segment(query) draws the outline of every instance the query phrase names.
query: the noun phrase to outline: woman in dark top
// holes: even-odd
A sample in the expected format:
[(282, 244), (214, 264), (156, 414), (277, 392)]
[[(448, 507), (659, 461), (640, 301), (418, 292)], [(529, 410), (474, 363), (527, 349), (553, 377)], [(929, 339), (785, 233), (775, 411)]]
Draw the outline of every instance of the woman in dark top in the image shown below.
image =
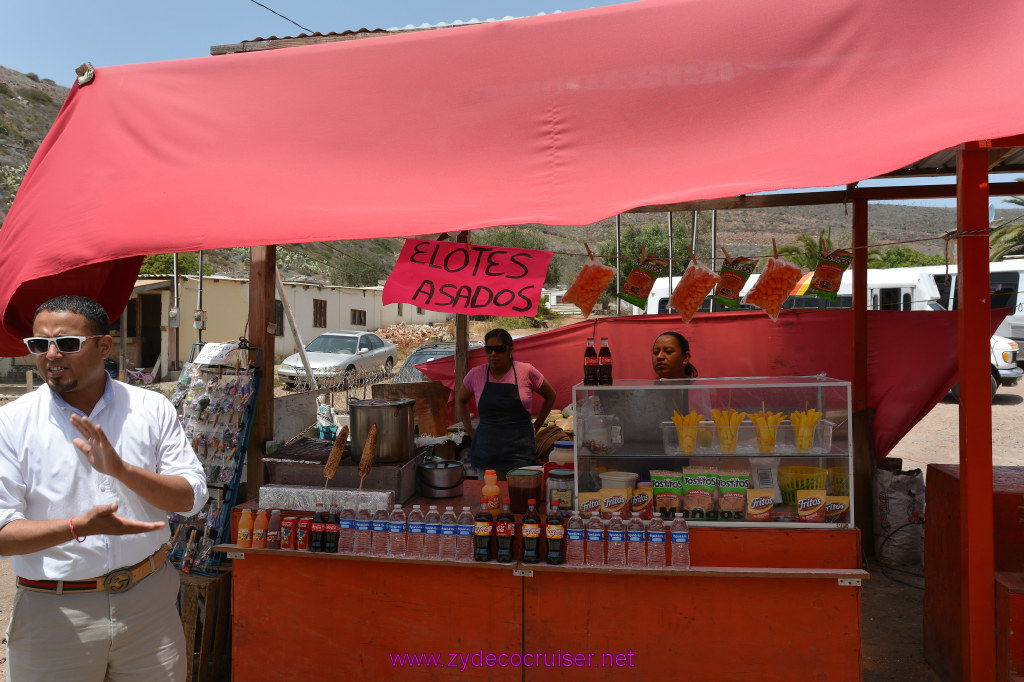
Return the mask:
[(665, 331), (657, 337), (652, 348), (652, 365), (659, 379), (670, 379), (693, 378), (698, 377), (698, 371), (691, 362), (689, 344), (685, 337), (675, 331)]

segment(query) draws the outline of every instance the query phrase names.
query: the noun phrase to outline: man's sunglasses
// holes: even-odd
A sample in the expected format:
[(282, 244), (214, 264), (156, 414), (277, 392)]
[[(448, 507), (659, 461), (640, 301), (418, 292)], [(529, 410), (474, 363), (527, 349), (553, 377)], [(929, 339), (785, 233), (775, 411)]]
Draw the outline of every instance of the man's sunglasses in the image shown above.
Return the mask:
[(505, 353), (509, 348), (505, 345), (486, 345), (482, 348), (484, 348), (485, 353)]
[(100, 338), (104, 335), (78, 336), (69, 335), (52, 338), (44, 337), (30, 337), (23, 340), (31, 354), (44, 354), (48, 352), (51, 343), (55, 344), (58, 351), (63, 354), (77, 353), (81, 350), (83, 341), (90, 339)]

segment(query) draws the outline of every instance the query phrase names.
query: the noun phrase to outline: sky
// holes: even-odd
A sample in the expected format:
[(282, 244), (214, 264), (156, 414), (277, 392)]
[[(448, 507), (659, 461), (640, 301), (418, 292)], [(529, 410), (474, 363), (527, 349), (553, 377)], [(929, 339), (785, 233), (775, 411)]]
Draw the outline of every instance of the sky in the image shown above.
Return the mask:
[[(576, 10), (621, 3), (609, 0), (362, 0), (260, 0), (263, 6), (251, 0), (170, 0), (162, 3), (149, 0), (99, 0), (87, 3), (64, 0), (0, 0), (0, 64), (23, 73), (33, 73), (68, 87), (75, 81), (74, 68), (87, 61), (98, 67), (165, 60), (209, 57), (211, 45), (236, 43), (259, 37), (281, 37), (314, 32), (328, 33), (363, 28), (390, 28), (518, 16)], [(892, 202), (926, 206), (956, 206), (953, 199)], [(886, 181), (891, 184), (956, 182), (953, 177), (918, 180)], [(1010, 207), (995, 197), (991, 202), (998, 208)], [(1009, 181), (1016, 178), (992, 176), (993, 181)]]

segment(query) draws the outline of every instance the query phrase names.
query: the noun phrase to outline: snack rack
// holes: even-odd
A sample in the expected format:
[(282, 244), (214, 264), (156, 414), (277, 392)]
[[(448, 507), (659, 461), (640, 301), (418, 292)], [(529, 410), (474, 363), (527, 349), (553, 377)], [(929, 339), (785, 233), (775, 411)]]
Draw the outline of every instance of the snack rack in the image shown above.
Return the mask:
[[(587, 516), (595, 503), (592, 494), (601, 492), (600, 472), (617, 471), (637, 473), (640, 481), (654, 481), (651, 472), (686, 474), (659, 479), (665, 487), (678, 486), (680, 497), (678, 509), (692, 526), (761, 527), (827, 527), (850, 528), (854, 527), (849, 383), (821, 375), (806, 377), (751, 377), (663, 380), (618, 380), (611, 386), (577, 384), (573, 387), (576, 433), (574, 452), (577, 508)], [(810, 491), (819, 491), (825, 508), (834, 511), (847, 504), (846, 513), (832, 514), (823, 520), (799, 514), (802, 500), (806, 510)], [(748, 491), (771, 491), (757, 493), (768, 506), (768, 516), (753, 514), (746, 499)], [(766, 413), (774, 413), (770, 425), (763, 420)], [(731, 422), (723, 416), (734, 410)]]
[(212, 547), (229, 541), (231, 508), (237, 503), (238, 489), (245, 462), (261, 376), (261, 349), (251, 346), (243, 336), (238, 341), (225, 344), (193, 343), (188, 362), (182, 369), (172, 401), (178, 411), (179, 419), (206, 472), (210, 499), (197, 515), (187, 518), (170, 514), (172, 538), (171, 561), (181, 570), (202, 575), (216, 575), (220, 564), (220, 553), (212, 551)]

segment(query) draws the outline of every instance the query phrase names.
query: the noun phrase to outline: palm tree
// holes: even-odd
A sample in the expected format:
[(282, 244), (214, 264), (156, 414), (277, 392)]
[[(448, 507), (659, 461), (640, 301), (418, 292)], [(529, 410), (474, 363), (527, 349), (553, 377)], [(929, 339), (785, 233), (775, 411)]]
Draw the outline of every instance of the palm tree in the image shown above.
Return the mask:
[[(990, 261), (1002, 260), (1007, 256), (1024, 254), (1024, 219), (1016, 218), (992, 229), (990, 233), (990, 246), (991, 250)], [(1014, 196), (1006, 201), (1013, 204), (1024, 207), (1024, 197)], [(1024, 182), (1024, 178), (1017, 178), (1017, 182)]]
[[(827, 252), (837, 248), (831, 239), (831, 228), (827, 232), (823, 229), (817, 237), (805, 234), (797, 236), (798, 245), (788, 245), (777, 248), (779, 255), (784, 256), (795, 265), (813, 271), (817, 266), (821, 251), (821, 242)], [(882, 252), (876, 248), (871, 248), (867, 250), (868, 262), (882, 258)]]

